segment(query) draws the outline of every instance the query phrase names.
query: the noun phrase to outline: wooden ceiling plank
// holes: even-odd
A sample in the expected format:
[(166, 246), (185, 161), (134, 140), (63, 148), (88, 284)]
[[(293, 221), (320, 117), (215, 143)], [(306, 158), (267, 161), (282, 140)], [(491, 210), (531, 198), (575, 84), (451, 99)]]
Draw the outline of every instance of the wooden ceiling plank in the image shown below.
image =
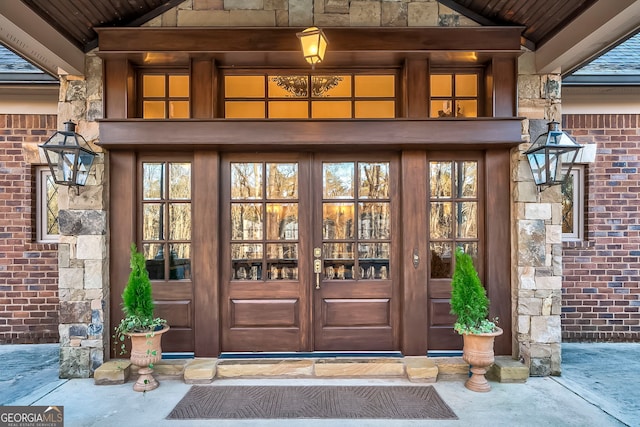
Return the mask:
[(489, 26), (493, 26), (497, 25), (495, 22), (468, 8), (462, 5), (460, 1), (452, 0), (438, 0), (438, 2), (451, 9), (482, 25)]

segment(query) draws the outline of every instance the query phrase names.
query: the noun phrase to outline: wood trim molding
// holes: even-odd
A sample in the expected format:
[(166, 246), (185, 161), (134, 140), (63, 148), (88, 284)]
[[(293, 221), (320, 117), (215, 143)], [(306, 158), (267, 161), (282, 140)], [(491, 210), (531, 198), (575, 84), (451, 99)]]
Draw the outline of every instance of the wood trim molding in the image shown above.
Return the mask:
[[(192, 28), (144, 27), (140, 28), (95, 28), (99, 35), (99, 53), (118, 52), (212, 52), (300, 52), (299, 42), (295, 35), (300, 28)], [(520, 36), (525, 27), (423, 27), (401, 28), (323, 28), (331, 43), (330, 48), (332, 52), (382, 51), (391, 52), (460, 51), (501, 52), (515, 52), (520, 55)]]
[(521, 118), (482, 119), (368, 120), (330, 120), (296, 121), (264, 120), (257, 121), (239, 120), (154, 120), (132, 119), (127, 120), (105, 119), (100, 121), (100, 146), (113, 150), (126, 149), (149, 149), (171, 151), (181, 151), (201, 148), (228, 151), (312, 149), (352, 150), (354, 145), (361, 145), (366, 150), (413, 149), (452, 149), (503, 148), (516, 146), (521, 143)]

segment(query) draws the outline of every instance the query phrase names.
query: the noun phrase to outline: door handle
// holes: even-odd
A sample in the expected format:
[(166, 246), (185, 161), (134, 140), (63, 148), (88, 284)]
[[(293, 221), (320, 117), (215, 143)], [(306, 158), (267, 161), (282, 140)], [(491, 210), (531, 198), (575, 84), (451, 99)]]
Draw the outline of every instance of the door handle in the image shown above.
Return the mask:
[(315, 259), (314, 262), (314, 272), (316, 275), (316, 289), (320, 289), (320, 276), (322, 269), (322, 264), (320, 259)]

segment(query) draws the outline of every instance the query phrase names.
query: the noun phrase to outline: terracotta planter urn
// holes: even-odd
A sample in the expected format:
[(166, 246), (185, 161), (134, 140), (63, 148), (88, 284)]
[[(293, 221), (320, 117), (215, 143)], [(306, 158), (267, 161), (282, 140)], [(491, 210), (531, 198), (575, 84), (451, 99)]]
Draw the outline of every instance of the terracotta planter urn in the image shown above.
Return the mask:
[(481, 392), (487, 392), (492, 389), (485, 377), (486, 371), (494, 362), (494, 338), (501, 335), (504, 331), (499, 327), (496, 331), (491, 333), (471, 334), (463, 334), (463, 360), (470, 364), (472, 376), (465, 382), (465, 386), (472, 391)]
[(130, 333), (126, 334), (131, 338), (131, 346), (130, 359), (131, 363), (139, 367), (139, 376), (133, 387), (134, 391), (149, 391), (153, 390), (159, 386), (159, 384), (152, 375), (153, 371), (151, 366), (161, 360), (162, 355), (161, 342), (162, 335), (170, 329), (166, 324), (163, 329), (152, 332)]

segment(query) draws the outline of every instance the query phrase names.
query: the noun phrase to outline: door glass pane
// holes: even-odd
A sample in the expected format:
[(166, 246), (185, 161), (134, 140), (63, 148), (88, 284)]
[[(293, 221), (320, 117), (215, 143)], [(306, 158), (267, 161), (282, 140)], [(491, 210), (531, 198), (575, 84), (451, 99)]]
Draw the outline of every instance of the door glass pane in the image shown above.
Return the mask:
[(354, 226), (354, 203), (323, 203), (323, 239), (352, 239), (354, 236), (353, 230)]
[(478, 238), (477, 230), (478, 231), (477, 219), (478, 215), (476, 202), (456, 202), (457, 232), (457, 238)]
[(359, 162), (359, 199), (389, 199), (389, 163), (375, 163)]
[(453, 224), (452, 217), (452, 203), (448, 202), (438, 202), (436, 203), (431, 203), (430, 222), (430, 235), (432, 239), (440, 239), (451, 238), (453, 234), (452, 229)]
[(169, 195), (170, 199), (186, 200), (191, 198), (191, 163), (169, 163), (169, 174), (170, 178), (169, 185)]
[(232, 240), (261, 240), (263, 227), (262, 220), (262, 204), (258, 203), (234, 203), (231, 207), (231, 232)]
[(390, 203), (384, 202), (377, 203), (359, 203), (359, 212), (358, 239), (372, 240), (389, 239), (390, 237), (390, 222), (391, 218), (390, 213)]
[(152, 280), (162, 280), (165, 278), (164, 265), (164, 244), (143, 244), (143, 251), (146, 261), (146, 267), (149, 274), (149, 278)]
[(296, 203), (287, 204), (271, 203), (267, 203), (266, 207), (267, 211), (267, 240), (298, 240), (298, 204)]
[(477, 198), (477, 183), (478, 179), (477, 174), (478, 173), (477, 166), (477, 162), (460, 162), (458, 169), (458, 174), (459, 172), (457, 191), (459, 198)]
[(268, 280), (294, 280), (298, 278), (298, 248), (296, 243), (289, 243), (287, 244), (267, 244), (267, 254)]
[(452, 162), (430, 162), (430, 198), (450, 198), (452, 194)]
[(390, 247), (389, 243), (358, 243), (358, 252), (359, 266), (358, 271), (353, 271), (357, 275), (356, 279), (378, 279), (385, 280), (389, 278), (389, 261)]
[(170, 220), (169, 237), (172, 240), (191, 240), (191, 203), (171, 203), (169, 206), (169, 216)]
[(452, 277), (452, 244), (449, 242), (432, 242), (430, 245), (430, 274), (431, 278), (448, 278)]
[(143, 163), (143, 200), (158, 200), (163, 198), (164, 178), (163, 174), (164, 172), (163, 164), (159, 163)]
[(231, 163), (231, 195), (232, 199), (258, 199), (262, 198), (262, 183), (263, 163)]
[(149, 203), (143, 204), (143, 240), (163, 240), (163, 228), (164, 230), (163, 221), (164, 213), (162, 208), (163, 204)]
[(352, 279), (353, 275), (352, 271), (355, 264), (353, 249), (354, 245), (351, 243), (323, 243), (324, 261), (324, 278), (331, 280), (335, 279), (338, 280)]
[(350, 162), (346, 163), (323, 163), (323, 198), (328, 199), (349, 199), (354, 198), (354, 163)]
[(232, 244), (231, 249), (232, 263), (231, 280), (262, 280), (263, 278), (262, 270), (263, 248), (263, 244)]
[(191, 278), (190, 244), (186, 243), (175, 243), (170, 245), (170, 256), (169, 261), (170, 275), (170, 279), (174, 280), (189, 279)]
[(298, 195), (298, 165), (294, 163), (267, 163), (266, 171), (267, 175), (267, 186), (266, 190), (268, 199), (297, 199)]

